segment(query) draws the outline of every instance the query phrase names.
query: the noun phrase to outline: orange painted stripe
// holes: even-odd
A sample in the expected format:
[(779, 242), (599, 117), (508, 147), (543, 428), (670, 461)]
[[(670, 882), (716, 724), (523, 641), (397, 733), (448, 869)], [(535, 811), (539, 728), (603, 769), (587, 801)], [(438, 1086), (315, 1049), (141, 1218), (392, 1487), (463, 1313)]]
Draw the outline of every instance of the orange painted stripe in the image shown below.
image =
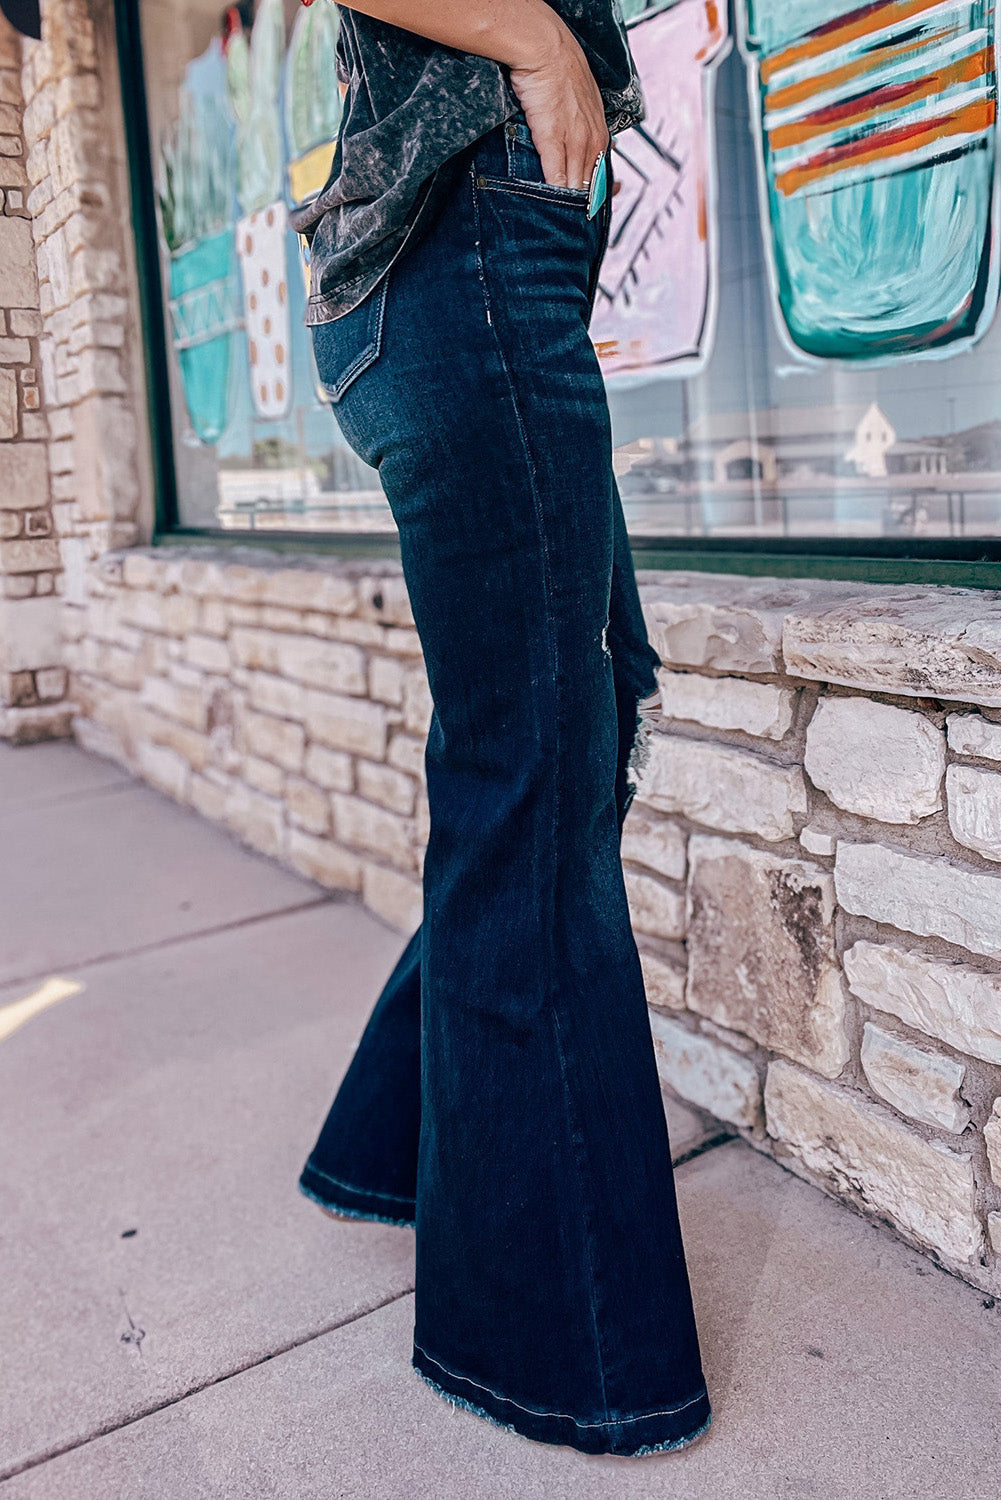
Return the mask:
[(857, 98), (823, 108), (799, 120), (770, 130), (768, 136), (770, 146), (774, 150), (803, 143), (832, 129), (863, 123), (884, 113), (887, 107), (931, 97), (956, 83), (978, 81), (993, 69), (993, 51), (985, 49), (934, 73), (907, 83), (885, 85)]
[(786, 49), (763, 60), (760, 67), (760, 76), (765, 83), (779, 71), (797, 62), (829, 52), (851, 41), (874, 33), (891, 24), (899, 23), (920, 15), (938, 5), (941, 0), (882, 0), (877, 3), (849, 13), (824, 26), (817, 28)]
[(723, 39), (723, 29), (720, 15), (716, 0), (704, 0), (704, 9), (708, 36), (703, 46), (696, 54), (696, 60), (701, 60), (709, 56)]
[(947, 37), (951, 32), (935, 32), (932, 37), (886, 47), (825, 73), (808, 78), (767, 93), (765, 102), (767, 110), (777, 110), (798, 104), (895, 61), (904, 61), (925, 49), (931, 41)]
[(996, 107), (994, 99), (973, 104), (950, 115), (913, 125), (897, 127), (823, 152), (801, 164), (775, 176), (776, 190), (788, 195), (811, 182), (824, 178), (848, 166), (857, 166), (901, 155), (928, 143), (961, 134), (971, 134), (992, 128), (996, 117)]

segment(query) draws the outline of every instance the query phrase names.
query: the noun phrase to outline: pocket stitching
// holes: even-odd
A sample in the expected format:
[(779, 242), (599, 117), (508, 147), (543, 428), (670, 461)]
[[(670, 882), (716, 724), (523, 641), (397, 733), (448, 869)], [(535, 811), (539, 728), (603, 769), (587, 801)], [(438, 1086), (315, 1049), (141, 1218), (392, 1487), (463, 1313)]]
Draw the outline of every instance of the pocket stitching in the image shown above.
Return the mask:
[(525, 179), (494, 177), (481, 174), (476, 177), (476, 186), (483, 189), (508, 192), (573, 205), (586, 206), (589, 193), (587, 188), (575, 188), (542, 182), (536, 182)]
[(349, 386), (379, 355), (381, 348), (385, 304), (388, 288), (388, 276), (384, 276), (381, 284), (375, 294), (377, 301), (374, 330), (371, 339), (340, 374), (336, 380), (331, 382), (323, 382), (324, 388), (330, 395), (333, 402), (339, 401)]

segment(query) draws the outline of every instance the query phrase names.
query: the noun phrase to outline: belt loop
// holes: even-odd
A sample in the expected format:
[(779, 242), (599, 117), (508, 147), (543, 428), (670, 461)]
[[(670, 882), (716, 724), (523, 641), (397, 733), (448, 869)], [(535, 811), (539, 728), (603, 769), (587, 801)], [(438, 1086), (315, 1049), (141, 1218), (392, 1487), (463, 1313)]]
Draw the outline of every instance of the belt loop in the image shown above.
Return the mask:
[(505, 121), (504, 134), (506, 153), (506, 165), (508, 178), (512, 178), (516, 175), (515, 166), (516, 127), (512, 119)]

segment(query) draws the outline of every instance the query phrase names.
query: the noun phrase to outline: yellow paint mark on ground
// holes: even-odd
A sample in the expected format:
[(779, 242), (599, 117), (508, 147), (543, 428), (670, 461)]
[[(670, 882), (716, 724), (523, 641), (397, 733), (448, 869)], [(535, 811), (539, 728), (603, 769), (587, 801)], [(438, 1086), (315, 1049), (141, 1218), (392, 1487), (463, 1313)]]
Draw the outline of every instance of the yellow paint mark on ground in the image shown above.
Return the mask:
[(86, 987), (81, 982), (56, 976), (52, 976), (30, 995), (0, 1008), (0, 1043), (6, 1039), (27, 1022), (56, 1003), (76, 995)]

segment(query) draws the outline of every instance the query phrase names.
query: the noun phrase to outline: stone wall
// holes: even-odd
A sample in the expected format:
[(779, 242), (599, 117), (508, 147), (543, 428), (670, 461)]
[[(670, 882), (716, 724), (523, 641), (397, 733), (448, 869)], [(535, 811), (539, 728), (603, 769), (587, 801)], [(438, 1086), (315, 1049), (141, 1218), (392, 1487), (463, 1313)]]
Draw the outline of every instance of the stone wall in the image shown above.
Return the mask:
[(71, 717), (62, 636), (64, 622), (89, 604), (88, 566), (107, 551), (150, 536), (152, 519), (148, 457), (143, 423), (142, 357), (124, 142), (111, 0), (50, 0), (42, 5), (43, 40), (23, 41), (0, 19), (0, 177), (4, 210), (0, 221), (0, 419), (0, 576), (4, 595), (0, 625), (0, 733), (19, 741), (69, 733)]
[(645, 605), (652, 638), (662, 657), (663, 719), (624, 842), (663, 1078), (680, 1094), (733, 1124), (748, 1140), (901, 1234), (980, 1287), (1001, 1289), (1001, 730), (1001, 595), (949, 589), (904, 589), (679, 575), (646, 575)]
[(423, 791), (423, 753), (431, 706), (420, 648), (400, 570), (391, 564), (350, 564), (314, 558), (299, 566), (265, 554), (226, 547), (191, 551), (135, 550), (106, 556), (88, 570), (88, 608), (72, 610), (67, 626), (80, 742), (129, 766), (154, 785), (224, 825), (242, 839), (330, 888), (357, 893), (374, 911), (404, 929), (419, 921), (426, 803)]
[[(1001, 594), (750, 580), (708, 575), (643, 573), (640, 581), (651, 637), (660, 652), (663, 711), (622, 840), (627, 883), (664, 1083), (804, 1175), (879, 1219), (977, 1285), (1001, 1292)], [(225, 548), (113, 553), (91, 568), (89, 607), (74, 612), (69, 652), (83, 744), (116, 758), (251, 844), (332, 888), (352, 892), (404, 931), (419, 921), (427, 812), (422, 759), (431, 703), (402, 578), (395, 564), (303, 560)]]
[(28, 201), (20, 38), (0, 14), (0, 737), (22, 742), (68, 732), (69, 718), (60, 630), (61, 557), (55, 536), (49, 473), (48, 425), (42, 397), (39, 286)]

